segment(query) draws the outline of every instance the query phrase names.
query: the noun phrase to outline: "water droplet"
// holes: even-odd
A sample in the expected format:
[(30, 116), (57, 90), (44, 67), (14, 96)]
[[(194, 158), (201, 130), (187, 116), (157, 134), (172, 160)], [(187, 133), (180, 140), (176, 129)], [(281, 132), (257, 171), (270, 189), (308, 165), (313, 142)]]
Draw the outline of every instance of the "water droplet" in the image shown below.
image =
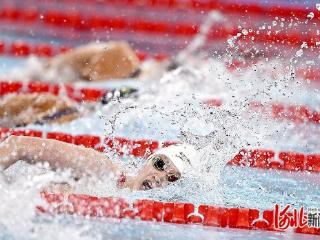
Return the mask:
[(300, 49), (296, 52), (296, 56), (299, 57), (301, 57), (303, 55), (303, 51), (304, 50)]
[(314, 13), (312, 12), (310, 12), (307, 16), (308, 19), (310, 20), (314, 18)]
[(316, 6), (316, 8), (319, 12), (320, 10), (320, 3), (317, 3)]
[(315, 65), (315, 61), (313, 60), (308, 60), (307, 62), (306, 60), (306, 65)]
[(301, 45), (301, 48), (308, 48), (308, 46), (307, 42), (303, 42)]
[(243, 29), (242, 32), (243, 35), (248, 35), (248, 30), (247, 29)]

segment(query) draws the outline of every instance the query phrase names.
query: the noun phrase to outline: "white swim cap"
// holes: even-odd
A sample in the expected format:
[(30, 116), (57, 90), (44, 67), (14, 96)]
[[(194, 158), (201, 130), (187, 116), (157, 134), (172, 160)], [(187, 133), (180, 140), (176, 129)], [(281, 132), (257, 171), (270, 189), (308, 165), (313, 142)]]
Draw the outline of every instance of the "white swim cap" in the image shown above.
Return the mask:
[(164, 155), (173, 162), (180, 172), (181, 173), (185, 173), (193, 170), (193, 169), (198, 167), (200, 163), (200, 159), (199, 154), (193, 146), (188, 144), (180, 144), (178, 145), (171, 145), (171, 146), (160, 149), (150, 156), (149, 158), (151, 158), (159, 154)]

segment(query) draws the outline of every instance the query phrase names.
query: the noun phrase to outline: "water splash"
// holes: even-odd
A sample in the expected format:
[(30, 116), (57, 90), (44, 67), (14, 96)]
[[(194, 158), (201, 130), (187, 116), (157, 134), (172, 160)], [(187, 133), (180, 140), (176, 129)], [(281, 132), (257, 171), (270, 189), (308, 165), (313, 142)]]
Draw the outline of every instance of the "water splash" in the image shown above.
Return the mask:
[(189, 60), (187, 59), (192, 55), (198, 50), (202, 47), (203, 47), (207, 40), (207, 36), (213, 24), (221, 23), (225, 21), (223, 14), (221, 14), (221, 12), (214, 10), (215, 11), (210, 11), (206, 16), (203, 22), (200, 27), (199, 33), (197, 34), (196, 35), (186, 47), (186, 48), (179, 52), (175, 60), (179, 63), (183, 63)]

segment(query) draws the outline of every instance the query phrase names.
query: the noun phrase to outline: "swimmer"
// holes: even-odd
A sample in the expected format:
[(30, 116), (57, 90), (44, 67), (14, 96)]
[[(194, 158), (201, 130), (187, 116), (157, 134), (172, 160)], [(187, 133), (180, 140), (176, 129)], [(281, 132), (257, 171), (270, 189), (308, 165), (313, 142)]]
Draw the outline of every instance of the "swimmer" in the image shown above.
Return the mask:
[(172, 70), (178, 67), (177, 63), (168, 60), (160, 62), (152, 59), (149, 59), (141, 63), (138, 58), (135, 52), (126, 41), (111, 41), (110, 42), (90, 43), (74, 48), (67, 52), (55, 56), (47, 60), (31, 57), (26, 68), (28, 71), (23, 73), (22, 76), (20, 70), (13, 73), (15, 77), (20, 75), (23, 80), (27, 78), (33, 80), (56, 82), (56, 81), (69, 82), (80, 80), (91, 81), (96, 81), (119, 80), (131, 78), (138, 79), (158, 79), (162, 76), (164, 72)]
[[(5, 97), (0, 101), (0, 126), (9, 128), (26, 126), (30, 124), (35, 124), (39, 125), (48, 124), (61, 124), (70, 122), (80, 117), (84, 114), (84, 110), (80, 112), (79, 107), (75, 102), (61, 96), (57, 96), (50, 93), (21, 93), (17, 94), (13, 94)], [(106, 92), (100, 100), (100, 103), (104, 105), (115, 99), (130, 98), (134, 98), (138, 97), (138, 90), (130, 87), (123, 87)]]
[(25, 126), (29, 124), (41, 124), (60, 123), (64, 123), (69, 122), (79, 117), (80, 115), (76, 104), (68, 99), (48, 93), (31, 93), (27, 94), (10, 95), (5, 97), (0, 101), (0, 126), (3, 127), (9, 127), (7, 128)]
[(125, 42), (109, 42), (105, 43), (92, 43), (75, 48), (68, 52), (54, 57), (49, 61), (47, 67), (55, 69), (59, 71), (63, 71), (63, 69), (68, 68), (75, 74), (82, 79), (92, 81), (96, 81), (127, 78), (133, 75), (139, 69), (139, 60), (131, 47)]
[(134, 51), (128, 43), (121, 41), (117, 42), (111, 41), (109, 42), (91, 43), (71, 49), (70, 51), (55, 56), (49, 59), (44, 62), (39, 60), (31, 63), (28, 67), (31, 71), (31, 79), (55, 81), (59, 78), (65, 82), (77, 80), (98, 81), (120, 79), (136, 77), (139, 73), (140, 62)]
[(17, 136), (10, 136), (0, 144), (0, 166), (4, 170), (13, 164), (20, 160), (25, 160), (29, 163), (44, 162), (48, 162), (52, 169), (72, 169), (76, 179), (87, 176), (100, 176), (107, 175), (114, 176), (117, 181), (118, 188), (129, 188), (133, 190), (147, 190), (159, 187), (163, 187), (182, 178), (188, 172), (198, 166), (199, 162), (196, 151), (191, 145), (184, 144), (178, 145), (172, 145), (168, 147), (160, 149), (150, 156), (145, 163), (136, 176), (127, 176), (120, 168), (104, 155), (96, 150), (50, 139), (44, 139), (31, 137)]

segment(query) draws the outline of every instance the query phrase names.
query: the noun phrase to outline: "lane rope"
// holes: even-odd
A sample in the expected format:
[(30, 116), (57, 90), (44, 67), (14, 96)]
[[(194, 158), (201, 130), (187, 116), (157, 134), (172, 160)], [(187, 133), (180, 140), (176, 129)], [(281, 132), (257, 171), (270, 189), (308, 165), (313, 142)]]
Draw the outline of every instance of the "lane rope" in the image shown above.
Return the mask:
[[(49, 26), (61, 28), (70, 28), (81, 31), (90, 31), (94, 29), (98, 30), (113, 29), (120, 31), (128, 31), (163, 34), (168, 34), (174, 36), (178, 36), (193, 37), (199, 32), (200, 24), (180, 23), (171, 24), (170, 22), (141, 19), (127, 19), (123, 17), (111, 17), (101, 16), (97, 13), (86, 17), (79, 12), (67, 12), (48, 10), (44, 12), (40, 12), (35, 8), (25, 10), (14, 6), (4, 6), (0, 12), (0, 20), (5, 21), (10, 21), (11, 24), (24, 22), (31, 26), (33, 25), (38, 27), (42, 25), (47, 28)], [(284, 33), (274, 30), (263, 31), (258, 29), (251, 28), (248, 34), (243, 34), (242, 39), (252, 41), (263, 43), (271, 43), (292, 46), (300, 46), (303, 42), (307, 43), (310, 48), (317, 47), (320, 40), (318, 33), (310, 28), (306, 29), (304, 34), (297, 34), (294, 30)], [(229, 27), (224, 27), (220, 24), (215, 24), (212, 28), (207, 36), (208, 40), (215, 41), (218, 39), (226, 39), (241, 33), (237, 26)], [(61, 37), (66, 37), (75, 38), (74, 34), (67, 34)]]
[[(0, 97), (14, 93), (16, 94), (21, 93), (50, 93), (57, 95), (65, 93), (67, 97), (77, 102), (96, 102), (101, 101), (101, 98), (107, 93), (112, 91), (113, 89), (90, 88), (88, 87), (77, 88), (71, 84), (55, 84), (31, 81), (32, 82), (8, 81), (0, 81)], [(262, 103), (256, 101), (251, 103), (250, 109), (262, 112), (277, 120), (288, 120), (297, 124), (302, 123), (307, 123), (320, 124), (320, 111), (313, 110), (309, 107), (304, 105), (288, 105), (281, 103), (262, 104)], [(203, 103), (214, 107), (222, 106), (223, 102), (221, 99), (207, 99)]]
[[(146, 199), (136, 200), (132, 202), (122, 198), (106, 197), (98, 197), (86, 195), (74, 194), (66, 196), (59, 194), (53, 194), (45, 192), (41, 194), (46, 204), (37, 206), (36, 210), (39, 214), (43, 213), (52, 214), (65, 214), (82, 216), (94, 218), (117, 218), (121, 219), (126, 218), (144, 221), (163, 222), (177, 224), (195, 224), (199, 225), (223, 228), (231, 228), (251, 230), (274, 231), (284, 232), (285, 230), (276, 229), (276, 215), (275, 210), (262, 210), (247, 208), (231, 208), (207, 205), (202, 204), (198, 206), (192, 203), (170, 202), (163, 202)], [(295, 222), (291, 220), (293, 227), (286, 230), (286, 231), (291, 232), (316, 235), (320, 235), (320, 229), (306, 226), (300, 226), (296, 218)]]
[[(11, 42), (5, 41), (0, 41), (0, 55), (6, 55), (12, 57), (27, 57), (33, 55), (40, 57), (51, 57), (58, 54), (67, 52), (67, 51), (71, 50), (71, 46), (63, 46), (55, 45), (47, 43), (28, 43), (27, 41), (19, 40)], [(150, 54), (136, 49), (136, 54), (140, 61), (143, 61), (147, 59), (153, 59), (160, 62), (169, 58), (167, 55), (159, 53), (154, 54)]]
[[(18, 40), (13, 42), (3, 41), (0, 40), (0, 55), (13, 57), (17, 57), (24, 58), (34, 55), (40, 57), (51, 57), (55, 55), (69, 51), (72, 47), (64, 46), (54, 45), (47, 43), (29, 43), (26, 41)], [(320, 81), (320, 71), (314, 67), (308, 66), (307, 68), (303, 67), (297, 68), (296, 75), (301, 78), (307, 80), (316, 81)], [(147, 59), (152, 59), (159, 62), (166, 60), (170, 58), (167, 54), (159, 53), (152, 54), (138, 50), (135, 50), (136, 54), (140, 61), (144, 61)], [(246, 69), (252, 65), (257, 63), (257, 60), (247, 63), (243, 61), (239, 61), (234, 59), (231, 64), (226, 65), (228, 71), (233, 72), (237, 69)]]
[(103, 89), (80, 87), (79, 88), (75, 87), (71, 84), (51, 84), (42, 82), (30, 81), (32, 82), (8, 81), (0, 81), (0, 97), (13, 93), (17, 94), (22, 93), (50, 93), (54, 95), (65, 94), (69, 98), (77, 102), (96, 102), (100, 100), (107, 93), (112, 91), (112, 89)]
[[(31, 130), (0, 128), (0, 140), (5, 140), (9, 135), (22, 136), (26, 136), (37, 137), (45, 139), (53, 139), (64, 142), (91, 148), (101, 152), (112, 150), (120, 156), (130, 156), (142, 158), (146, 158), (155, 151), (162, 148), (179, 142), (176, 141), (165, 141), (161, 142), (150, 139), (130, 139), (123, 137), (114, 137), (114, 138), (95, 136), (87, 134), (74, 135), (60, 132), (46, 132), (35, 130)], [(243, 149), (227, 163), (227, 165), (254, 168), (279, 170), (295, 172), (309, 172), (320, 173), (320, 154), (307, 154), (296, 152), (286, 151), (276, 152), (272, 150), (264, 149)]]
[[(97, 2), (98, 1), (82, 0), (76, 2), (72, 0), (66, 0), (65, 3), (74, 6), (78, 5), (101, 6), (127, 6), (140, 8), (155, 9), (159, 9), (163, 8), (172, 11), (186, 10), (190, 10), (200, 14), (204, 11), (206, 12), (214, 10), (220, 10), (228, 14), (237, 14), (256, 15), (264, 17), (293, 17), (300, 18), (304, 20), (306, 16), (310, 13), (311, 9), (304, 8), (300, 6), (292, 7), (293, 6), (288, 7), (279, 5), (267, 5), (251, 3), (243, 3), (239, 4), (235, 3), (231, 3), (220, 1), (205, 1), (189, 0), (185, 1), (179, 0), (119, 0), (115, 1), (111, 0), (105, 0)], [(315, 18), (320, 21), (320, 15), (315, 13)], [(54, 0), (48, 1), (52, 3), (57, 3), (58, 1)]]

